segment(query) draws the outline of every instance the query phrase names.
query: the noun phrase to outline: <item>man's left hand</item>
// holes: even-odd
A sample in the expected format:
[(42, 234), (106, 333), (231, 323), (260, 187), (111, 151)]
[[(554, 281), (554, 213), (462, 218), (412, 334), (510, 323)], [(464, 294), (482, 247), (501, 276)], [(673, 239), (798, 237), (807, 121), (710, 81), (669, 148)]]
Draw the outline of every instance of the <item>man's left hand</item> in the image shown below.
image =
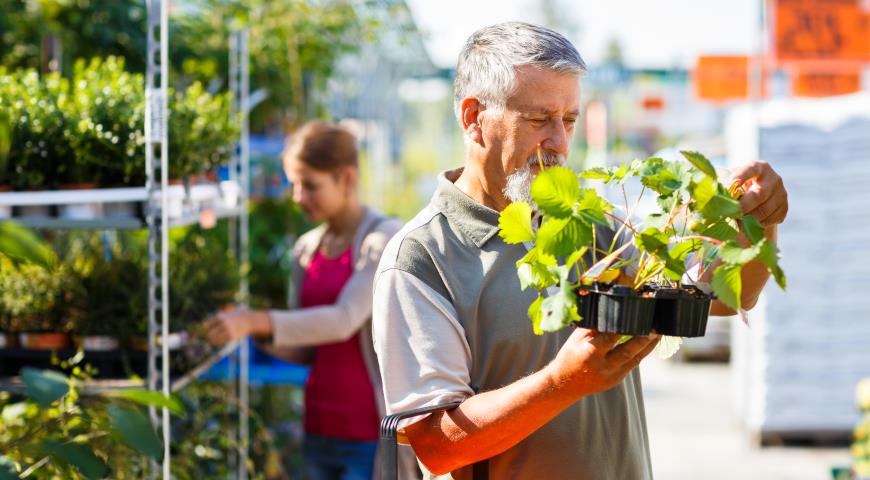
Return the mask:
[(753, 215), (764, 227), (771, 227), (783, 222), (788, 212), (788, 198), (782, 179), (767, 162), (759, 160), (749, 163), (734, 170), (729, 185), (738, 183), (745, 189), (745, 193), (740, 200), (741, 206), (744, 214)]

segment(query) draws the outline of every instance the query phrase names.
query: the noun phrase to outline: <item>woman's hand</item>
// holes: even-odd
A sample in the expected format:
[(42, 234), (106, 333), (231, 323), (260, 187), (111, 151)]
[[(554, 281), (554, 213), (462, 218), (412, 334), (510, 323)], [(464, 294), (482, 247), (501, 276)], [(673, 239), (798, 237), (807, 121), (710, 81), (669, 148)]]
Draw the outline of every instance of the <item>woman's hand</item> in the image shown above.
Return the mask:
[(252, 335), (258, 337), (266, 337), (271, 336), (272, 332), (271, 320), (267, 312), (242, 308), (235, 308), (225, 311), (221, 311), (205, 322), (204, 327), (206, 339), (212, 344), (219, 347), (236, 340)]

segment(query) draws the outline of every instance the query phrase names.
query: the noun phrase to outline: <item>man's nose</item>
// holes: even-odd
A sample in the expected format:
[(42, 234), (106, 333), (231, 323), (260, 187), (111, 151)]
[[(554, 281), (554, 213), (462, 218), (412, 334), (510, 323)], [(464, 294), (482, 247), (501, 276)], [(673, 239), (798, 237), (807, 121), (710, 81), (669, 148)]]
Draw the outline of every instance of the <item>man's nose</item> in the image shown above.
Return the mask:
[(567, 156), (570, 142), (570, 133), (561, 119), (554, 119), (550, 124), (547, 138), (541, 143), (541, 147), (547, 150)]

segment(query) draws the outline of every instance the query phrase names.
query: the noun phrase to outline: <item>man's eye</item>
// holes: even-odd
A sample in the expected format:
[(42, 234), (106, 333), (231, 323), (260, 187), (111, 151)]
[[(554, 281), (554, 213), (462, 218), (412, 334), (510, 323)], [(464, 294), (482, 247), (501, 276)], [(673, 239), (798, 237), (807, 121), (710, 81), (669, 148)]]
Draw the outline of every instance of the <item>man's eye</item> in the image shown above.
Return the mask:
[(563, 121), (565, 124), (573, 126), (576, 123), (577, 119), (575, 118), (567, 118), (563, 119)]
[(547, 121), (547, 119), (541, 118), (532, 118), (528, 120), (535, 125), (542, 125), (546, 123)]

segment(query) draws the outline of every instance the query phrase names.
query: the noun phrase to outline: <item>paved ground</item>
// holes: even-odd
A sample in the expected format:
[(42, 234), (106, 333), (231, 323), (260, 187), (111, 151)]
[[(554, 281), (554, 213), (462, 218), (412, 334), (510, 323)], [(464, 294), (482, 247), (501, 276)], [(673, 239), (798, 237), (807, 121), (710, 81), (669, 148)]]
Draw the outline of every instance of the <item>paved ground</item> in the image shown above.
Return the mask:
[(796, 448), (766, 447), (762, 449), (753, 446), (732, 412), (730, 400), (730, 372), (727, 364), (696, 363), (690, 364), (659, 360), (653, 353), (644, 363), (642, 367), (653, 467), (656, 480), (830, 480), (830, 466), (849, 464), (848, 448)]

